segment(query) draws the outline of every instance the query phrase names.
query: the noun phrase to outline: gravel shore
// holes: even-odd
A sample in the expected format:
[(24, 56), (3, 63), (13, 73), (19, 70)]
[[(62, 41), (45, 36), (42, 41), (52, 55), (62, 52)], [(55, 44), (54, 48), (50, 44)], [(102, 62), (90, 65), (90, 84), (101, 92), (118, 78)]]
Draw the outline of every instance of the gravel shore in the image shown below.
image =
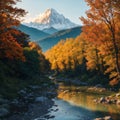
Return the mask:
[(43, 102), (41, 103), (34, 103), (30, 104), (27, 112), (19, 113), (20, 114), (16, 113), (18, 114), (13, 114), (12, 116), (5, 120), (38, 120), (36, 119), (41, 120), (43, 120), (48, 119), (54, 116), (47, 115), (47, 113), (48, 113), (50, 108), (54, 105), (54, 101), (50, 99), (48, 99)]

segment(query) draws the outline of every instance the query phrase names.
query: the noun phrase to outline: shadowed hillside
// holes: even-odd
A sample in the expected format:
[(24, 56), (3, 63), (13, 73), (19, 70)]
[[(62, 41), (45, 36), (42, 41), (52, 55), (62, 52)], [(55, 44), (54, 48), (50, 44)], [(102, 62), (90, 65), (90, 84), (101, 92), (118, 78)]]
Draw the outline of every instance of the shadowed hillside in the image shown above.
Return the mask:
[(24, 25), (20, 25), (18, 28), (18, 29), (27, 34), (31, 36), (30, 37), (31, 41), (36, 41), (44, 38), (49, 36), (49, 34), (40, 30), (39, 30), (35, 28), (29, 27)]
[(44, 52), (49, 49), (56, 44), (62, 39), (70, 38), (74, 38), (78, 36), (81, 32), (81, 27), (75, 27), (77, 28), (73, 28), (65, 30), (60, 31), (48, 37), (38, 41), (38, 43), (41, 47)]

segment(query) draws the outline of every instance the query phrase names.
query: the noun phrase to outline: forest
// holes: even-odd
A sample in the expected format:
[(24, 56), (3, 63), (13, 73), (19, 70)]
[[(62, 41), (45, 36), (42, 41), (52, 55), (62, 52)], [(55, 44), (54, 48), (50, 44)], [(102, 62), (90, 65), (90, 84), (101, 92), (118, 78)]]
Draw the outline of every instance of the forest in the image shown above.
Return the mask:
[(17, 91), (23, 88), (32, 83), (34, 84), (35, 81), (39, 80), (40, 76), (46, 73), (50, 68), (49, 65), (50, 67), (49, 61), (46, 60), (44, 56), (40, 47), (34, 42), (30, 42), (29, 39), (29, 35), (26, 34), (16, 29), (16, 25), (17, 27), (19, 25), (22, 18), (27, 12), (24, 10), (20, 8), (14, 7), (19, 0), (1, 0), (0, 3), (0, 94), (8, 98), (15, 97), (17, 93)]
[(106, 0), (102, 1), (96, 0), (97, 1), (86, 0), (90, 8), (86, 13), (87, 17), (88, 18), (80, 17), (80, 19), (83, 23), (82, 32), (77, 38), (71, 38), (64, 40), (62, 40), (56, 45), (46, 52), (44, 56), (40, 47), (34, 42), (29, 42), (29, 35), (24, 33), (19, 30), (17, 30), (15, 26), (18, 26), (23, 16), (27, 14), (25, 10), (13, 6), (20, 0), (1, 0), (0, 3), (0, 57), (0, 82), (1, 82), (0, 86), (1, 92), (2, 90), (4, 95), (9, 88), (15, 89), (13, 88), (16, 87), (11, 84), (16, 84), (20, 82), (27, 81), (30, 79), (38, 79), (40, 75), (41, 75), (49, 71), (51, 66), (52, 70), (65, 75), (72, 77), (79, 77), (81, 80), (89, 83), (89, 85), (94, 85), (99, 83), (114, 86), (119, 86), (120, 84), (120, 30), (120, 21), (119, 23), (120, 15), (119, 13), (120, 7), (119, 1), (115, 0), (114, 1)]
[(120, 8), (120, 5), (117, 0), (111, 1), (107, 0), (103, 1), (97, 1), (85, 0), (91, 8), (86, 12), (87, 18), (81, 17), (79, 19), (83, 22), (82, 33), (76, 38), (71, 38), (64, 40), (62, 40), (56, 45), (46, 52), (44, 56), (40, 47), (34, 42), (30, 42), (29, 35), (24, 33), (19, 30), (17, 30), (15, 26), (18, 26), (23, 16), (27, 14), (25, 10), (13, 6), (20, 0), (1, 0), (0, 3), (1, 4), (0, 9), (0, 67), (0, 83), (1, 81), (0, 87), (1, 91), (5, 91), (2, 93), (5, 94), (11, 89), (15, 89), (15, 85), (20, 82), (27, 81), (34, 79), (38, 79), (40, 75), (41, 75), (49, 71), (51, 66), (52, 70), (70, 77), (79, 77), (81, 80), (89, 83), (89, 85), (102, 84), (114, 86), (119, 86), (120, 76), (120, 30), (119, 32), (120, 26), (120, 21), (119, 23), (120, 16), (119, 12)]
[[(87, 119), (101, 120), (96, 118), (97, 117), (103, 118), (103, 120), (112, 120), (112, 117), (118, 119), (120, 114), (120, 44), (120, 0), (85, 0), (89, 8), (86, 12), (86, 17), (79, 17), (83, 24), (80, 28), (80, 35), (74, 38), (61, 39), (58, 43), (44, 53), (39, 45), (35, 42), (30, 41), (30, 36), (16, 28), (22, 24), (23, 17), (28, 13), (25, 10), (16, 6), (17, 3), (22, 1), (20, 0), (0, 0), (0, 120), (21, 120), (22, 117), (25, 120), (29, 120), (52, 119), (56, 117), (61, 120), (60, 117), (64, 120), (73, 118), (73, 120), (78, 119), (88, 120)], [(75, 85), (71, 83), (66, 85), (64, 81), (69, 79), (73, 81), (74, 80), (78, 80), (77, 83), (84, 83), (84, 85)], [(58, 80), (62, 80), (62, 83)]]
[(61, 40), (60, 42), (45, 53), (46, 58), (50, 61), (53, 70), (57, 71), (57, 73), (61, 73), (69, 76), (70, 77), (75, 77), (79, 76), (81, 81), (85, 81), (89, 83), (89, 85), (102, 84), (102, 85), (111, 86), (117, 86), (119, 89), (120, 83), (120, 21), (119, 23), (120, 15), (119, 13), (120, 9), (120, 5), (118, 0), (103, 0), (105, 1), (97, 0), (94, 1), (90, 0), (86, 0), (90, 8), (86, 13), (87, 17), (88, 18), (80, 17), (80, 19), (83, 23), (82, 32), (78, 37), (74, 39), (72, 38), (64, 40)]

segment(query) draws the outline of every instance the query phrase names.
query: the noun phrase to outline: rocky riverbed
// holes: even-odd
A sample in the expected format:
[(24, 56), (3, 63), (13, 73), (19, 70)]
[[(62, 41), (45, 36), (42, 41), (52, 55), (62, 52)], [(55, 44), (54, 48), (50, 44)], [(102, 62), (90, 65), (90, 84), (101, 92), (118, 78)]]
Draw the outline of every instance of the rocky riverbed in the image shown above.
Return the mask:
[(0, 120), (32, 120), (36, 119), (36, 118), (41, 116), (42, 118), (47, 119), (52, 117), (54, 116), (46, 115), (49, 111), (49, 110), (53, 105), (54, 107), (54, 102), (55, 101), (51, 100), (57, 96), (56, 91), (57, 86), (53, 85), (49, 86), (46, 84), (44, 84), (40, 86), (34, 85), (36, 86), (29, 86), (29, 87), (19, 91), (18, 93), (18, 97), (16, 99), (10, 100), (6, 99), (1, 96), (0, 97)]
[(45, 97), (38, 97), (40, 98), (35, 98), (38, 100), (33, 103), (29, 104), (28, 109), (26, 112), (23, 112), (14, 114), (8, 118), (6, 119), (9, 120), (34, 120), (41, 117), (42, 119), (43, 120), (53, 117), (55, 116), (46, 115), (49, 111), (49, 110), (54, 104), (53, 100), (49, 99)]
[(110, 104), (113, 104), (120, 105), (120, 93), (116, 93), (115, 95), (108, 96), (95, 99), (94, 100), (95, 103)]
[[(26, 87), (28, 88), (23, 89), (18, 92), (18, 96), (16, 99), (10, 100), (6, 99), (1, 96), (0, 97), (0, 120), (44, 120), (51, 119), (51, 120), (55, 117), (57, 120), (57, 116), (54, 115), (56, 114), (50, 114), (52, 110), (54, 112), (59, 111), (58, 114), (58, 118), (59, 116), (59, 112), (60, 112), (58, 104), (57, 105), (53, 99), (54, 98), (57, 96), (56, 91), (56, 90), (58, 87), (57, 82), (56, 85), (48, 85), (45, 83), (41, 85), (40, 86), (36, 85), (33, 86), (33, 85)], [(103, 88), (99, 85), (92, 87), (83, 86), (85, 87), (73, 87), (73, 89), (70, 85), (70, 89), (67, 87), (62, 87), (62, 89), (59, 85), (59, 92), (63, 92), (64, 94), (64, 95), (70, 92), (71, 96), (72, 95), (71, 93), (72, 91), (77, 94), (77, 96), (82, 92), (90, 93), (93, 92), (97, 93), (97, 92), (102, 94), (103, 93), (107, 91), (105, 88)], [(97, 103), (102, 103), (109, 104), (113, 103), (117, 105), (119, 104), (120, 97), (120, 93), (117, 93), (111, 96), (103, 97), (95, 99), (94, 102), (96, 102), (98, 106), (99, 104)], [(112, 117), (110, 116), (105, 116), (101, 118), (97, 118), (94, 120), (112, 120)], [(74, 93), (72, 97), (76, 95)], [(53, 105), (55, 109), (52, 109)], [(82, 110), (81, 113), (83, 112)], [(82, 98), (81, 96), (80, 98)], [(93, 102), (93, 99), (92, 100)], [(64, 105), (63, 106), (64, 108)], [(68, 107), (69, 109), (69, 106)], [(91, 114), (90, 115), (91, 117)]]

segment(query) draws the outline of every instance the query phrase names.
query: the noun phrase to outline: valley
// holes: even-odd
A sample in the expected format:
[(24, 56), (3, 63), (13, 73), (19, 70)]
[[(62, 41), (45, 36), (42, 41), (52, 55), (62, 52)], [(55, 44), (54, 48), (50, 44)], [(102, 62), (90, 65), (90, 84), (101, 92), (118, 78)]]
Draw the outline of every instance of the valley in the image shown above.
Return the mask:
[(50, 0), (38, 0), (34, 1), (30, 0), (0, 0), (0, 120), (119, 120), (120, 116), (120, 22), (119, 20), (120, 16), (119, 12), (120, 4), (119, 0), (89, 0), (71, 1), (64, 0), (58, 1)]

